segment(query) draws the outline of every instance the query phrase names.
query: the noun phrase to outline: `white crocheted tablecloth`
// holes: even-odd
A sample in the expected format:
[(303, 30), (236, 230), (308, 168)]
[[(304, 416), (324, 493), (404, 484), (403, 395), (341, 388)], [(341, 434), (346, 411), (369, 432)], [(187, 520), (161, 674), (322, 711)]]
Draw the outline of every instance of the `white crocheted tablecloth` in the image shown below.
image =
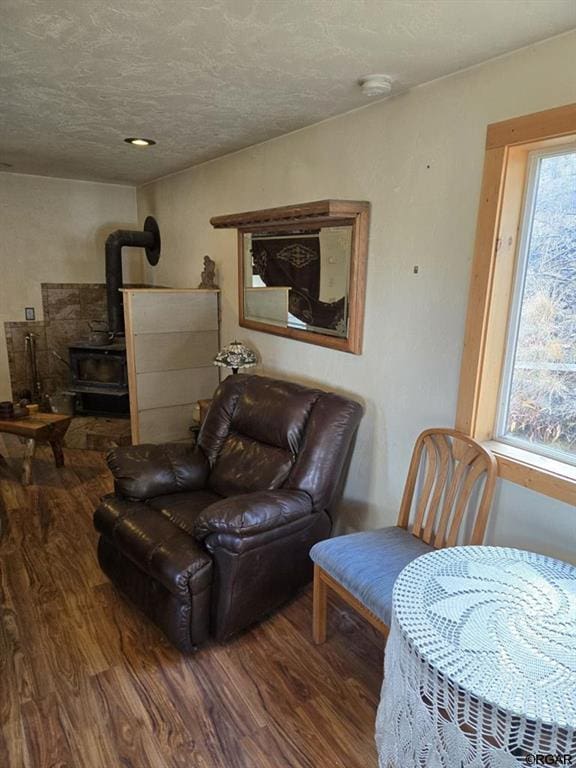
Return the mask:
[[(416, 559), (402, 571), (394, 587), (392, 624), (385, 655), (385, 674), (376, 726), (380, 768), (514, 768), (530, 764), (576, 765), (576, 567), (558, 560), (515, 549), (470, 546), (441, 549)], [(564, 762), (538, 762), (538, 756), (554, 755)]]

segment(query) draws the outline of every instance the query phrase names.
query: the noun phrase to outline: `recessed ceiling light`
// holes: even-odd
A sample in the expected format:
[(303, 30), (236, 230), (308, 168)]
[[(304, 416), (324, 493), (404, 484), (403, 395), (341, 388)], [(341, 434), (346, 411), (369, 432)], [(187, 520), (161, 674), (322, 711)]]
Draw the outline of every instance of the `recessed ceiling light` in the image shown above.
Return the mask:
[(151, 139), (136, 137), (131, 137), (123, 139), (125, 142), (135, 146), (144, 147), (155, 145), (157, 142)]
[(381, 74), (373, 74), (362, 77), (358, 82), (362, 90), (363, 95), (369, 97), (386, 96), (390, 95), (392, 88), (392, 80), (389, 76)]

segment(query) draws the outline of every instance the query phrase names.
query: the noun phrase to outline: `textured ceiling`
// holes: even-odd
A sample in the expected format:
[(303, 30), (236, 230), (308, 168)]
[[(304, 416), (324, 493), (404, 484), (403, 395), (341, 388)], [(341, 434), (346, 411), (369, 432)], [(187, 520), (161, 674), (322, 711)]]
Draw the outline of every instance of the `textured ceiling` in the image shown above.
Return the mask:
[[(293, 130), (367, 103), (356, 85), (357, 78), (372, 71), (391, 74), (401, 90), (576, 27), (576, 0), (96, 0), (0, 0), (0, 160), (16, 172), (131, 183), (139, 183)], [(137, 149), (122, 142), (125, 136), (149, 136), (159, 143), (151, 149)]]

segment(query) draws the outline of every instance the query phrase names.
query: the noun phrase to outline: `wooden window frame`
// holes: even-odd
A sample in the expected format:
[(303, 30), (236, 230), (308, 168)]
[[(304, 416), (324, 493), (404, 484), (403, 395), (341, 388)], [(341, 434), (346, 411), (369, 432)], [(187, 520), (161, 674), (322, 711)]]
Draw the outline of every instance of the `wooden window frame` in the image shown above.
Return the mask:
[(500, 389), (507, 345), (509, 315), (514, 283), (529, 152), (576, 141), (576, 103), (489, 125), (487, 129), (486, 150), (468, 306), (456, 420), (456, 429), (486, 443), (497, 456), (500, 477), (576, 506), (576, 467), (494, 439)]

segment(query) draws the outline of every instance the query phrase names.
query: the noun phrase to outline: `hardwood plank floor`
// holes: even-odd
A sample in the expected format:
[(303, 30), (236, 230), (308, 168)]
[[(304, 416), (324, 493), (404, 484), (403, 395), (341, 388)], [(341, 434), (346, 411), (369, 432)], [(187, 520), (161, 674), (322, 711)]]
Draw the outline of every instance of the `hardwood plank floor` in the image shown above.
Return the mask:
[[(117, 594), (97, 566), (91, 515), (101, 495), (112, 489), (102, 454), (90, 451), (66, 450), (66, 468), (57, 471), (47, 448), (39, 447), (31, 486), (23, 489), (18, 480), (19, 460), (10, 441), (8, 465), (0, 464), (0, 768), (337, 768), (371, 768), (377, 764), (373, 731), (382, 673), (382, 637), (340, 603), (330, 605), (328, 642), (318, 648), (311, 643), (311, 589), (306, 592), (265, 622), (224, 645), (208, 644), (193, 656), (185, 656), (172, 649), (153, 626)], [(0, 453), (8, 454), (0, 438)]]

